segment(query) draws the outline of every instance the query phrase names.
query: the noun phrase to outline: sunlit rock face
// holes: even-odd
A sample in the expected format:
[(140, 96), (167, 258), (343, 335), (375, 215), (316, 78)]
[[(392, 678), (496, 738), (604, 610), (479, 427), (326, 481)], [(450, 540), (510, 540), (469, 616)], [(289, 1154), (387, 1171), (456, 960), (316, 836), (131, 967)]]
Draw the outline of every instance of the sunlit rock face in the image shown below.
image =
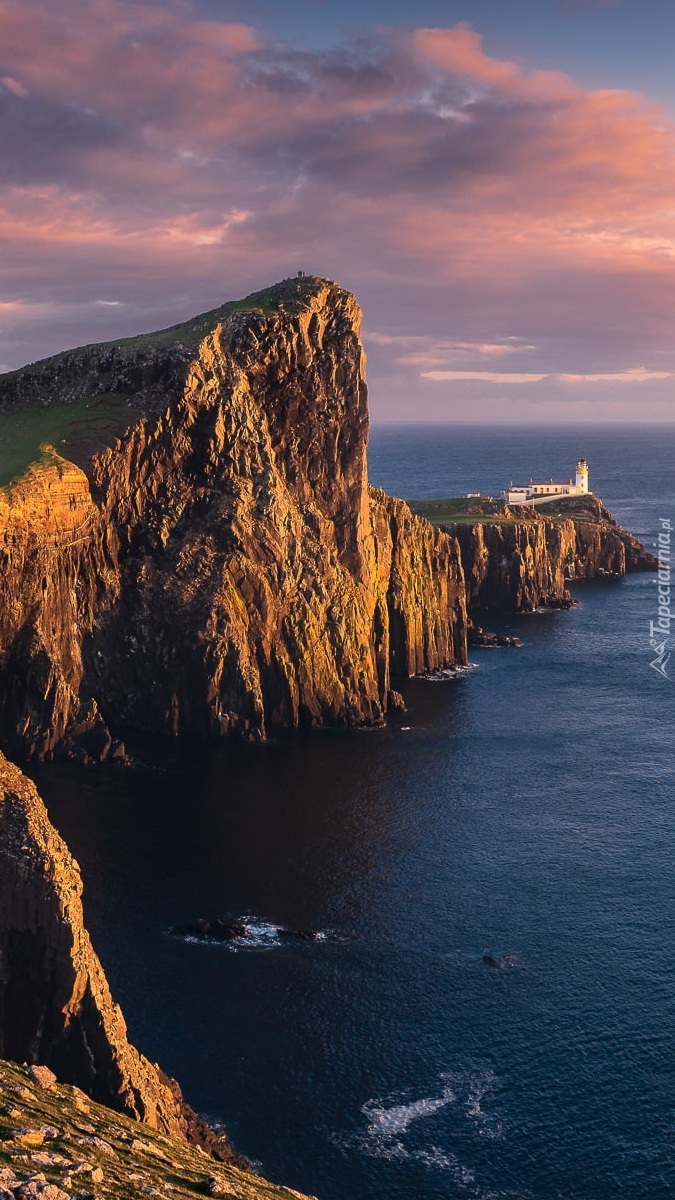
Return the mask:
[(379, 724), (404, 680), (415, 672), (465, 663), (467, 623), (462, 565), (457, 540), (366, 484), (368, 414), (358, 306), (351, 295), (326, 280), (304, 279), (282, 285), (152, 338), (73, 351), (0, 379), (0, 411), (34, 405), (84, 405), (115, 416), (104, 437), (80, 435), (76, 453), (59, 445), (0, 495), (0, 741), (13, 755), (68, 756), (97, 761), (122, 752), (108, 726), (217, 737), (234, 733), (254, 738), (303, 725)]

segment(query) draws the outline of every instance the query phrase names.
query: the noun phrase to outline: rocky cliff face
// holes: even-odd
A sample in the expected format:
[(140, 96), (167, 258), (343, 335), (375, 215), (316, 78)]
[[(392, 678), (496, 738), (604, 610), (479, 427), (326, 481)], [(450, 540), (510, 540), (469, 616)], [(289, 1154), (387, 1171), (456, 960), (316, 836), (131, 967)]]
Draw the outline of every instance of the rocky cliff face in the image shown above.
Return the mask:
[(541, 606), (567, 604), (571, 601), (567, 581), (606, 575), (621, 576), (627, 571), (656, 569), (656, 561), (636, 538), (620, 526), (596, 497), (587, 496), (581, 506), (568, 505), (571, 514), (558, 517), (514, 509), (507, 512), (506, 519), (444, 526), (459, 542), (465, 577), (468, 608), (532, 611)]
[(272, 729), (318, 724), (371, 724), (380, 722), (400, 682), (414, 672), (466, 661), (466, 618), (462, 569), (456, 541), (379, 492), (369, 492), (366, 479), (367, 409), (359, 310), (352, 296), (325, 280), (289, 281), (239, 307), (225, 308), (158, 337), (70, 352), (0, 379), (0, 411), (28, 404), (83, 405), (115, 413), (115, 436), (92, 450), (92, 439), (47, 455), (0, 499), (0, 740), (9, 753), (47, 758), (56, 752), (99, 760), (117, 752), (107, 724), (215, 737), (233, 732), (260, 738)]
[(466, 662), (467, 605), (516, 610), (567, 602), (566, 580), (654, 565), (644, 551), (592, 497), (587, 510), (558, 517), (512, 511), (506, 519), (435, 528), (400, 502), (368, 488), (366, 476), (367, 408), (359, 310), (352, 296), (324, 279), (293, 280), (159, 334), (69, 352), (0, 378), (0, 414), (75, 413), (65, 432), (22, 476), (0, 491), (0, 743), (13, 757), (63, 755), (96, 762), (122, 753), (110, 726), (217, 737), (234, 733), (252, 738), (301, 725), (380, 723), (401, 684), (414, 673)]
[(157, 1130), (202, 1145), (223, 1161), (237, 1161), (225, 1138), (214, 1133), (186, 1104), (177, 1085), (129, 1044), (123, 1015), (112, 999), (106, 979), (83, 924), (82, 883), (77, 865), (52, 825), (33, 784), (0, 754), (0, 1056), (21, 1062), (46, 1064), (61, 1082), (76, 1085), (90, 1097)]

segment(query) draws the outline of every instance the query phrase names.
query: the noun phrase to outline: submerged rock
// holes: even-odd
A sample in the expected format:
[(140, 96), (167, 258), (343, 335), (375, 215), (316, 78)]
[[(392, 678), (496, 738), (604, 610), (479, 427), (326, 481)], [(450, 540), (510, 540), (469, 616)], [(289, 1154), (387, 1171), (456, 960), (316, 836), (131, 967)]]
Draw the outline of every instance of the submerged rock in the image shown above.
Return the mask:
[(181, 924), (171, 928), (169, 932), (174, 936), (199, 940), (232, 941), (247, 937), (250, 932), (244, 923), (231, 918), (217, 918), (213, 920), (201, 919), (193, 922)]
[(217, 942), (242, 942), (257, 946), (266, 945), (283, 940), (316, 941), (346, 941), (348, 936), (332, 930), (326, 931), (310, 928), (294, 928), (256, 920), (252, 918), (240, 919), (227, 916), (209, 920), (201, 918), (196, 921), (176, 925), (169, 930), (170, 935), (189, 940)]
[(515, 966), (517, 960), (512, 954), (496, 955), (486, 951), (480, 957), (480, 963), (487, 968), (495, 970), (506, 970)]
[(468, 637), (468, 644), (472, 647), (494, 647), (517, 648), (521, 646), (521, 642), (518, 637), (509, 635), (500, 635), (493, 631), (485, 631), (481, 627), (473, 625), (469, 630)]

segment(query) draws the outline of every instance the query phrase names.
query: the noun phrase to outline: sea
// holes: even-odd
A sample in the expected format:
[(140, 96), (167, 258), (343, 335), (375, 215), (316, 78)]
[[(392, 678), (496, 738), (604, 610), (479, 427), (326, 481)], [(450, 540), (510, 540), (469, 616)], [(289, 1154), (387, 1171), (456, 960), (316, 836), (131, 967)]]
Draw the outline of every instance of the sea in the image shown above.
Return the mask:
[[(574, 585), (575, 609), (495, 618), (492, 626), (522, 638), (521, 649), (474, 649), (469, 669), (406, 686), (407, 710), (382, 730), (310, 733), (257, 746), (209, 745), (128, 736), (133, 769), (31, 768), (51, 814), (82, 867), (86, 921), (136, 1045), (180, 1080), (190, 1104), (229, 1131), (235, 1144), (270, 1178), (326, 1200), (659, 1200), (675, 1195), (675, 655), (663, 675), (654, 668), (649, 633), (658, 605), (655, 578), (642, 573)], [(591, 486), (622, 523), (652, 546), (675, 518), (675, 426), (477, 426), (383, 425), (371, 429), (370, 480), (403, 498), (449, 497), (475, 490), (495, 494), (510, 480), (569, 478), (579, 455), (589, 460)], [(247, 920), (254, 933), (238, 944), (208, 944), (171, 937), (172, 925), (226, 914)], [(292, 935), (308, 928), (322, 935), (312, 940)]]

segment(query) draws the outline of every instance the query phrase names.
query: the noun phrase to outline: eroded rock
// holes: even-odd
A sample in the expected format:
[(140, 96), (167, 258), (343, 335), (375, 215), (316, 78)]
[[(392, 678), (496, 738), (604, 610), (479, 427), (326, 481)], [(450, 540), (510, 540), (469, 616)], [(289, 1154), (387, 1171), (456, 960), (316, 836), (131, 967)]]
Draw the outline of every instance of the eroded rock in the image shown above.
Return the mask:
[(541, 607), (569, 609), (576, 603), (568, 589), (569, 580), (621, 576), (628, 571), (656, 569), (656, 561), (639, 540), (619, 525), (597, 497), (589, 495), (583, 498), (583, 506), (577, 514), (570, 502), (561, 516), (514, 508), (505, 512), (506, 519), (451, 524), (444, 526), (459, 542), (466, 585), (467, 606), (470, 610), (533, 611)]
[(350, 294), (324, 279), (283, 286), (246, 311), (219, 310), (192, 323), (189, 348), (177, 337), (71, 351), (0, 379), (0, 410), (35, 403), (62, 406), (111, 394), (125, 416), (109, 446), (88, 446), (75, 463), (54, 450), (0, 495), (0, 742), (10, 754), (100, 761), (124, 755), (109, 729), (117, 724), (174, 734), (263, 738), (272, 730), (317, 725), (380, 724), (402, 681), (422, 671), (466, 662), (466, 619), (462, 568), (456, 540), (366, 483), (368, 413), (358, 305)]

